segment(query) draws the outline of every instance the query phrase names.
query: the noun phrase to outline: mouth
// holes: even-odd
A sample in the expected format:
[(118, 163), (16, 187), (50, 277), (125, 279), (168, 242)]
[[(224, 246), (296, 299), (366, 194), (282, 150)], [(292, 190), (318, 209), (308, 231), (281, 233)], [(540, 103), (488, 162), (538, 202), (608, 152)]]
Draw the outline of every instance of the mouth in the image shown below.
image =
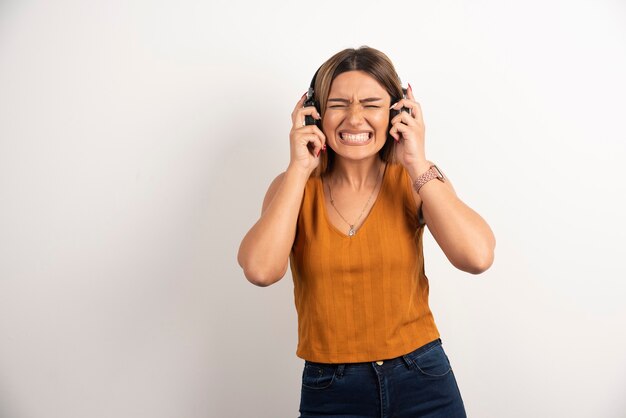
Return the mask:
[(349, 145), (362, 145), (366, 144), (370, 142), (373, 136), (372, 132), (366, 131), (368, 132), (340, 132), (339, 137), (342, 143)]

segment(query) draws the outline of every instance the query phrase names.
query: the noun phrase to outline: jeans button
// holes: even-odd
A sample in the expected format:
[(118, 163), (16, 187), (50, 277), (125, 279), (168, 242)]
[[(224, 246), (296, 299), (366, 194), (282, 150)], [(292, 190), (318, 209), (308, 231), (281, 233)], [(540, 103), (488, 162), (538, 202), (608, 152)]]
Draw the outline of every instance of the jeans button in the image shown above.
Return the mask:
[(376, 364), (380, 366), (385, 362), (382, 361), (376, 361)]

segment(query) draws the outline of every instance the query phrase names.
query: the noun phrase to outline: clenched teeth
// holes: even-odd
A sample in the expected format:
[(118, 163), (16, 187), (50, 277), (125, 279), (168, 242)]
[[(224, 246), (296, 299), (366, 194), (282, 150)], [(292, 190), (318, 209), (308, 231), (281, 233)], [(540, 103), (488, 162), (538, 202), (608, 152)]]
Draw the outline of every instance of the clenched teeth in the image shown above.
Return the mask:
[(363, 142), (367, 141), (370, 137), (370, 133), (352, 134), (346, 133), (342, 133), (341, 135), (341, 139), (345, 141), (354, 142)]

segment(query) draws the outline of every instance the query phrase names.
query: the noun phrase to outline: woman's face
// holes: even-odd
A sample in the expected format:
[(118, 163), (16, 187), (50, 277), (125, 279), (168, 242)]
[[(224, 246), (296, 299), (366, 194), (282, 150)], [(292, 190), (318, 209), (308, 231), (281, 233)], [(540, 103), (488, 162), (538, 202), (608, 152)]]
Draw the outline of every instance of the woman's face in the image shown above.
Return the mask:
[(323, 131), (327, 139), (327, 143), (339, 156), (349, 159), (360, 160), (377, 154), (387, 139), (389, 119), (389, 110), (391, 98), (387, 92), (374, 78), (362, 71), (348, 71), (337, 76), (332, 83), (324, 116), (322, 121)]

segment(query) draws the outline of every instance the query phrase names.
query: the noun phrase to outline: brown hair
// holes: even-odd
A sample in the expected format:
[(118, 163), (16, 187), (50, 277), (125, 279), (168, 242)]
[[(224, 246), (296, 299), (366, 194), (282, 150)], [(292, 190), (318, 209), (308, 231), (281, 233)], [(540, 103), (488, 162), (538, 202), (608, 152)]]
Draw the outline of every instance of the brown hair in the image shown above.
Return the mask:
[[(322, 64), (315, 76), (314, 91), (315, 100), (319, 103), (320, 113), (323, 118), (325, 113), (328, 98), (333, 80), (340, 74), (349, 71), (363, 71), (375, 79), (391, 96), (392, 104), (399, 100), (403, 97), (401, 82), (390, 59), (383, 52), (367, 46), (362, 46), (357, 49), (351, 48), (342, 50), (334, 55)], [(326, 152), (320, 154), (320, 162), (313, 175), (319, 176), (331, 171), (336, 153), (328, 146)], [(385, 144), (379, 152), (379, 156), (384, 162), (394, 161), (395, 141), (388, 132)]]

